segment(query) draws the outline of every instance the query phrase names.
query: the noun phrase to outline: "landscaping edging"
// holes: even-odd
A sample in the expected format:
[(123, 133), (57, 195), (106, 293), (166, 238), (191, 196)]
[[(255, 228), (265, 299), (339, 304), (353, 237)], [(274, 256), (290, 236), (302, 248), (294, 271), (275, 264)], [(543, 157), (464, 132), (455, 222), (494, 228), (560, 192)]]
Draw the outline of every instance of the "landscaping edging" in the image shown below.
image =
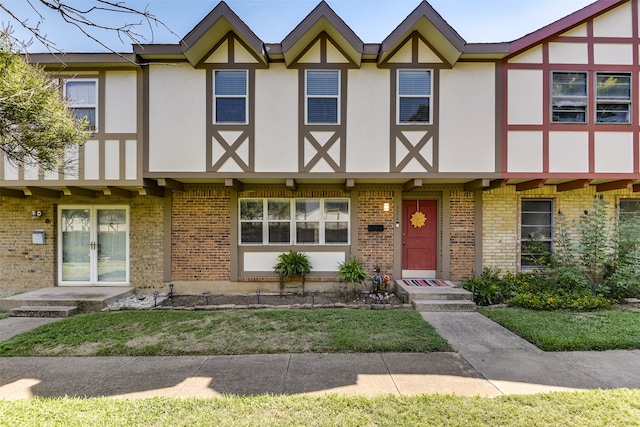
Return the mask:
[(354, 304), (337, 303), (333, 304), (302, 304), (280, 305), (256, 304), (241, 305), (237, 304), (208, 305), (204, 306), (176, 306), (134, 307), (105, 307), (102, 311), (148, 310), (201, 311), (220, 311), (243, 310), (301, 310), (324, 309), (352, 309), (375, 310), (389, 310), (398, 309), (413, 310), (413, 305), (409, 304), (391, 305), (393, 304)]

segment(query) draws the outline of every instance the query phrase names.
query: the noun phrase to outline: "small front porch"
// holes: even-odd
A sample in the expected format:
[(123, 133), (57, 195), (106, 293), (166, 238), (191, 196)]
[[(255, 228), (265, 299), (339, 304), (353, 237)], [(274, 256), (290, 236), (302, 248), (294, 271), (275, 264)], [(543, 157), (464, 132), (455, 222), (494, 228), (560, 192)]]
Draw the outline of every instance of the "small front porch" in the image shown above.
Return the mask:
[(23, 307), (27, 307), (31, 308), (38, 307), (75, 307), (77, 313), (81, 313), (96, 312), (101, 310), (110, 303), (133, 294), (136, 288), (128, 286), (108, 287), (86, 287), (52, 287), (44, 288), (8, 297), (0, 298), (0, 311), (6, 312)]
[(455, 283), (446, 280), (436, 279), (401, 279), (395, 281), (396, 287), (396, 295), (414, 306), (415, 310), (425, 312), (471, 311), (475, 311), (476, 304), (473, 301), (473, 294), (465, 289), (457, 287)]

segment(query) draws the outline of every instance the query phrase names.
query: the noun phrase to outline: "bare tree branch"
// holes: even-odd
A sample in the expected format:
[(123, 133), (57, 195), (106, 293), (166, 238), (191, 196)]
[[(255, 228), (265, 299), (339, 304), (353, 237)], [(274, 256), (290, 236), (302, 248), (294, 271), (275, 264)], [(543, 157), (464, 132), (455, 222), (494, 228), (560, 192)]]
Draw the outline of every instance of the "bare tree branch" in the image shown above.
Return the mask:
[[(0, 3), (0, 10), (5, 11), (13, 22), (26, 30), (51, 53), (64, 53), (53, 38), (43, 31), (46, 18), (42, 8), (55, 12), (60, 20), (76, 28), (86, 37), (110, 52), (118, 53), (98, 36), (101, 31), (114, 32), (122, 43), (130, 42), (139, 46), (144, 42), (152, 42), (154, 38), (154, 31), (159, 27), (163, 28), (178, 39), (181, 39), (166, 24), (149, 11), (148, 5), (143, 8), (128, 7), (125, 2), (104, 0), (91, 0), (89, 5), (82, 9), (71, 5), (68, 0), (25, 0), (38, 17), (36, 23), (29, 22), (29, 18), (19, 16), (4, 3)], [(25, 47), (31, 44), (33, 40), (29, 41), (19, 40), (10, 33), (8, 26), (4, 32), (14, 41)]]

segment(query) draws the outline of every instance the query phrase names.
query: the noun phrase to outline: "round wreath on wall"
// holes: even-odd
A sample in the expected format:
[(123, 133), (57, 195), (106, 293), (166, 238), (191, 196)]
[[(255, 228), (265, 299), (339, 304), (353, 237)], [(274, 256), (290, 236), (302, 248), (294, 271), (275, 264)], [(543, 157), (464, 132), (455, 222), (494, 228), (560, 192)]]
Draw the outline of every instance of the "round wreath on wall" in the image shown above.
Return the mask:
[(420, 228), (424, 226), (426, 222), (427, 218), (426, 218), (425, 214), (420, 211), (416, 211), (411, 217), (410, 221), (413, 227), (416, 228)]

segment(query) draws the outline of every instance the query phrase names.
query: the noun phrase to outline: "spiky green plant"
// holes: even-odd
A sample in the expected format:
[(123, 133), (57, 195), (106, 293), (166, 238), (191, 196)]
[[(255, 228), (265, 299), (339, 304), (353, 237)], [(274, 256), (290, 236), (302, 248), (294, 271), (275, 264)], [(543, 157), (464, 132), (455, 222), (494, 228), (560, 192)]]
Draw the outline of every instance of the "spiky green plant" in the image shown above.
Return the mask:
[(312, 267), (310, 260), (307, 254), (293, 250), (289, 250), (288, 252), (281, 253), (278, 257), (278, 261), (274, 267), (274, 270), (281, 276), (285, 277), (300, 276), (304, 276), (310, 272)]

